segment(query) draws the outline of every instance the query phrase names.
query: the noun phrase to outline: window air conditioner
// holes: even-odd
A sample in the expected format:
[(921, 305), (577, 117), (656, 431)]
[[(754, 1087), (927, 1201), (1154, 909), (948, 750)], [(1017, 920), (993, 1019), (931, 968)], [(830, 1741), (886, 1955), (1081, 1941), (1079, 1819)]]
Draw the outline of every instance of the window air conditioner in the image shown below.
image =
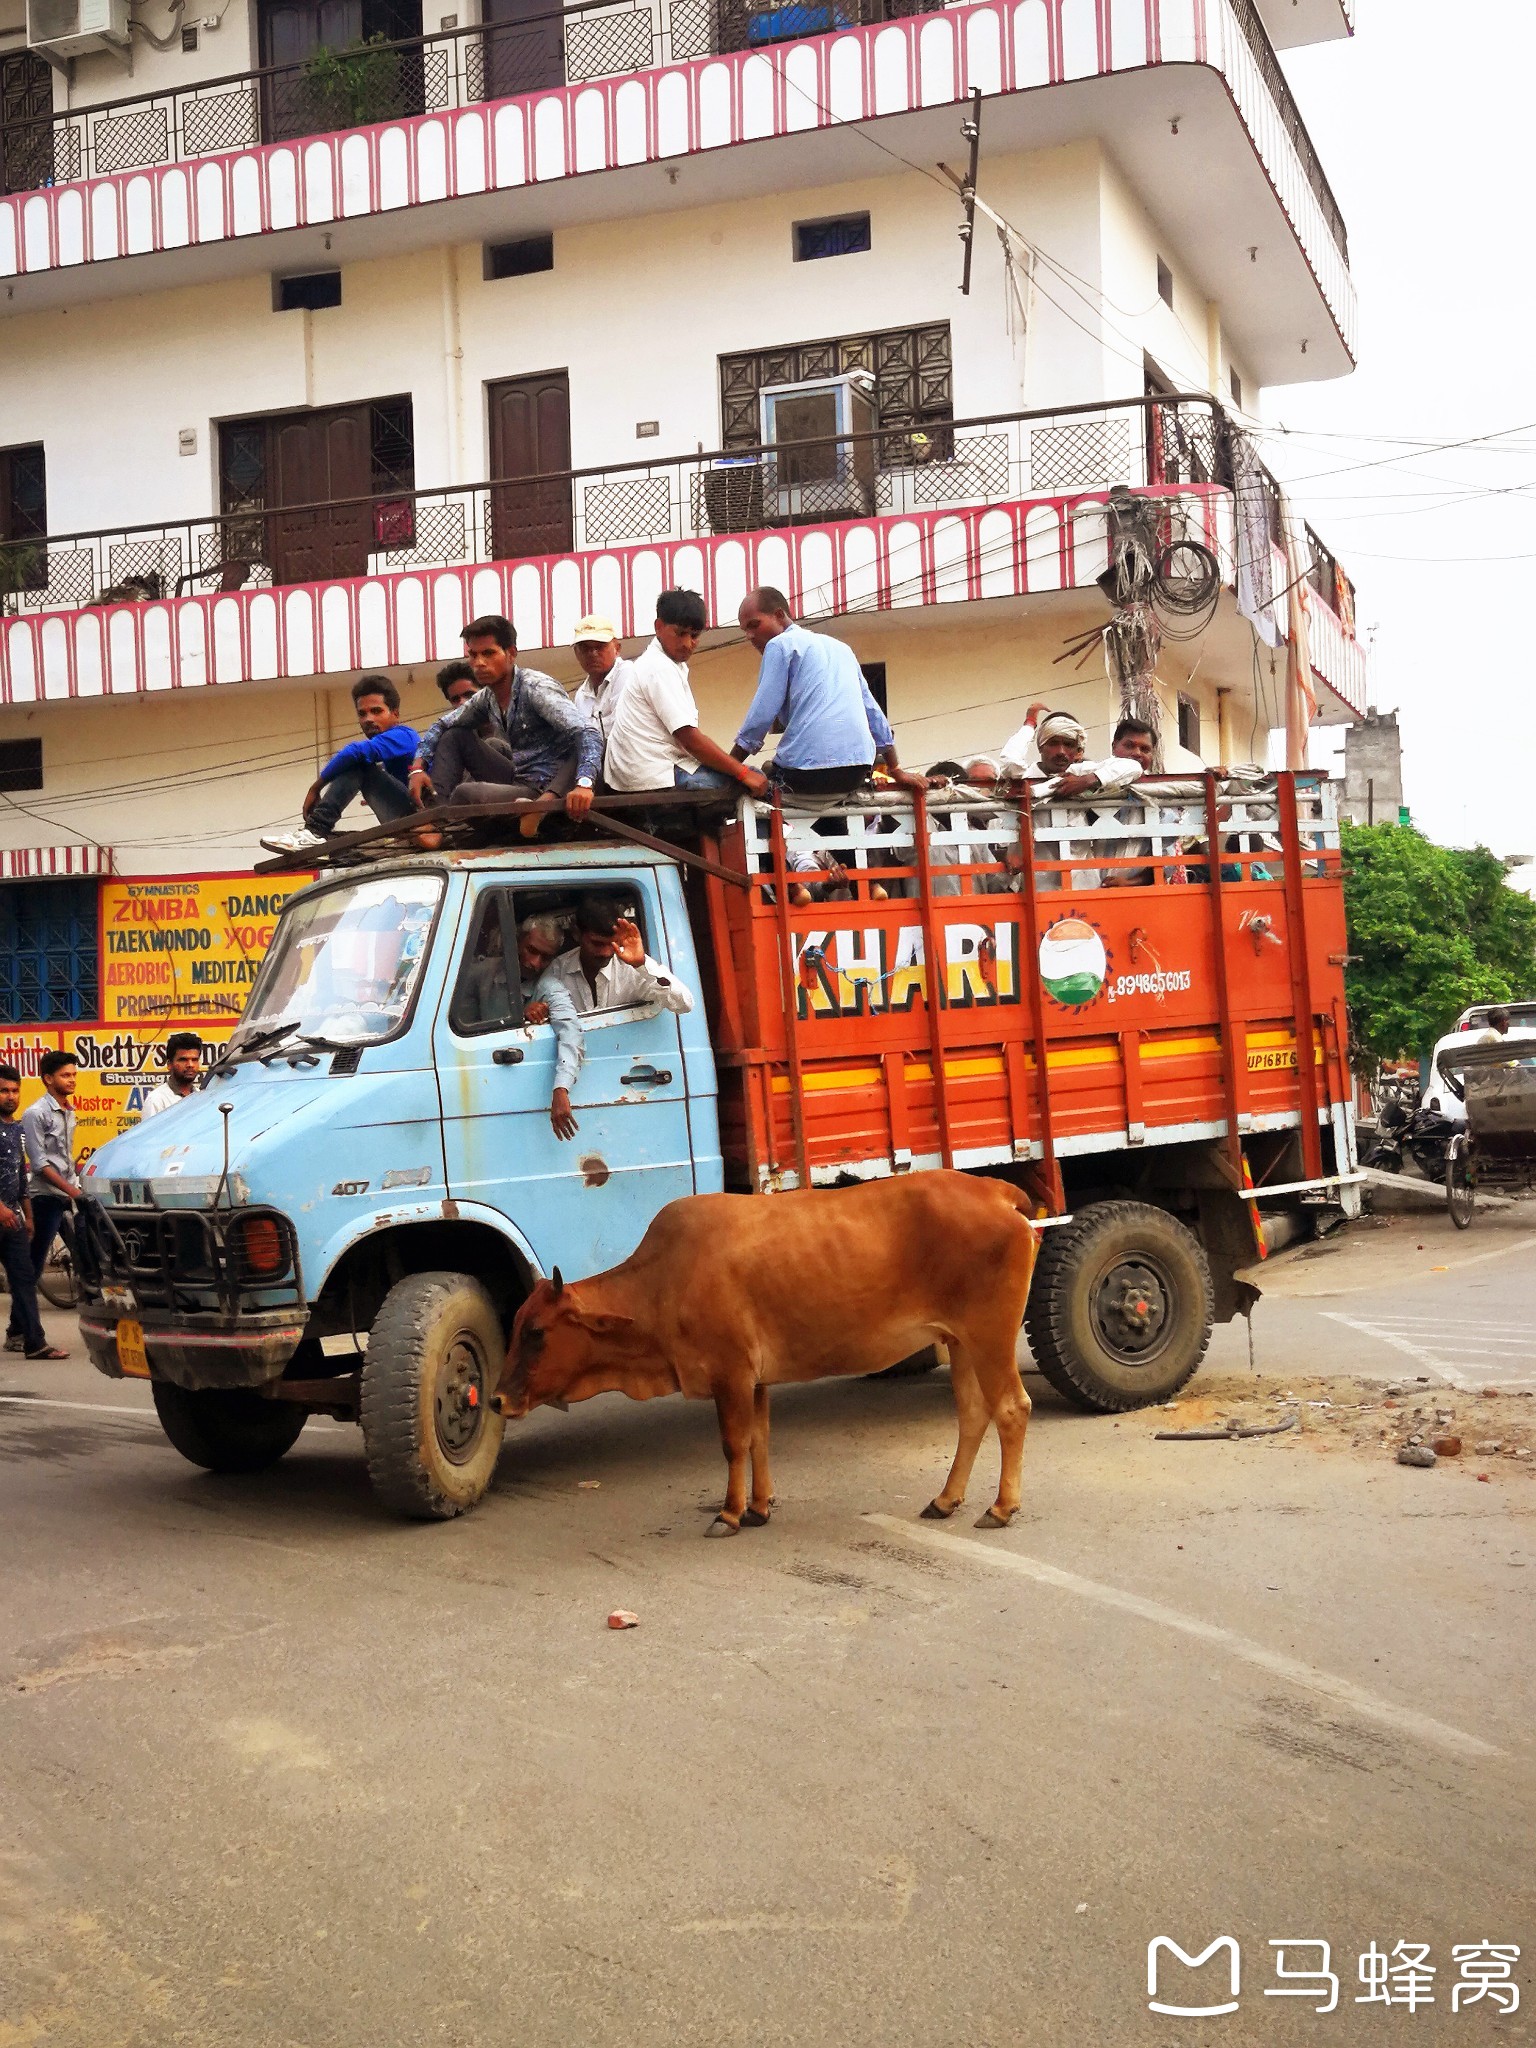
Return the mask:
[(873, 508), (876, 449), (874, 441), (842, 438), (872, 433), (875, 426), (875, 381), (869, 373), (860, 371), (813, 382), (765, 387), (759, 392), (764, 475), (764, 512), (769, 524), (868, 516)]
[(26, 0), (26, 34), (28, 46), (64, 59), (101, 48), (127, 49), (129, 45), (129, 0)]

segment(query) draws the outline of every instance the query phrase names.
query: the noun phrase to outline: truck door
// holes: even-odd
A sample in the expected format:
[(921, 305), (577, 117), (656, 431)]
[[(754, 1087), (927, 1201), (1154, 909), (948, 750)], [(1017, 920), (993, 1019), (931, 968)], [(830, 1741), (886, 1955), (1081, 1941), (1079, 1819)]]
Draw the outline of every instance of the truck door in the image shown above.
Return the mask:
[[(541, 873), (536, 891), (487, 882), (472, 883), (460, 926), (461, 956), (447, 984), (434, 1038), (442, 1111), (448, 1189), (455, 1201), (488, 1205), (515, 1222), (546, 1269), (559, 1262), (574, 1279), (627, 1258), (662, 1205), (695, 1189), (681, 1043), (676, 1015), (629, 1008), (585, 1016), (585, 1060), (571, 1099), (578, 1130), (573, 1140), (557, 1140), (549, 1119), (556, 1048), (551, 1026), (524, 1027), (516, 951), (518, 917), (547, 906), (562, 878)], [(621, 893), (637, 909), (648, 953), (667, 961), (665, 933), (653, 879), (642, 873), (623, 876)], [(572, 892), (594, 886), (589, 874), (571, 877)]]

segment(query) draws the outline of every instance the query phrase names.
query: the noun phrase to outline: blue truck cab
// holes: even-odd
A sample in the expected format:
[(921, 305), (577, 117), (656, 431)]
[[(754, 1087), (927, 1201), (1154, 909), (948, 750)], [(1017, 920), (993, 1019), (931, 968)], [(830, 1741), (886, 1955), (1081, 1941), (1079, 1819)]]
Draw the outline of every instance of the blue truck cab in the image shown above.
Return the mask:
[(723, 1186), (714, 1061), (703, 1007), (601, 1009), (583, 1017), (585, 1059), (571, 1098), (578, 1134), (562, 1142), (550, 1125), (555, 1049), (552, 1027), (526, 1025), (515, 947), (519, 920), (598, 894), (635, 919), (650, 957), (696, 997), (700, 978), (679, 868), (638, 851), (572, 847), (419, 855), (329, 874), (290, 900), (228, 1051), (196, 1093), (105, 1145), (88, 1164), (78, 1226), (84, 1343), (100, 1372), (149, 1378), (164, 1432), (181, 1453), (213, 1471), (257, 1470), (283, 1455), (315, 1411), (360, 1421), (372, 1484), (387, 1505), (416, 1518), (444, 1518), (474, 1504), (494, 1473), (503, 1427), (491, 1404), (512, 1317), (530, 1287), (556, 1264), (586, 1274), (626, 1258), (666, 1201)]

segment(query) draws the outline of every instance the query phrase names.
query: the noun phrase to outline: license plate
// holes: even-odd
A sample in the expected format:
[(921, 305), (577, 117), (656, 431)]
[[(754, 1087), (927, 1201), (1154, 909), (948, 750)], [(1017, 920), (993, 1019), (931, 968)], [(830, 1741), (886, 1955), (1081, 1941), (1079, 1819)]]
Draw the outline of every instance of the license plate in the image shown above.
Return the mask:
[(131, 1314), (136, 1307), (136, 1300), (131, 1288), (108, 1284), (102, 1287), (103, 1300), (106, 1307), (120, 1316)]
[(149, 1378), (150, 1374), (142, 1324), (136, 1320), (124, 1319), (118, 1322), (116, 1332), (118, 1359), (122, 1373), (126, 1376)]

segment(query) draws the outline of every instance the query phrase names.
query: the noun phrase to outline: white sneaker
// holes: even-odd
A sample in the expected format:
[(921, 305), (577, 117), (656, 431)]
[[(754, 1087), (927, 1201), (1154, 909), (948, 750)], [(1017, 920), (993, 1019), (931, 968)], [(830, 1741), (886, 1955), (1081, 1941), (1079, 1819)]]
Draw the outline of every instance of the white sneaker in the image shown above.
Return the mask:
[(306, 852), (319, 847), (325, 843), (324, 838), (302, 827), (293, 832), (263, 836), (259, 842), (263, 848), (274, 853), (293, 853)]

